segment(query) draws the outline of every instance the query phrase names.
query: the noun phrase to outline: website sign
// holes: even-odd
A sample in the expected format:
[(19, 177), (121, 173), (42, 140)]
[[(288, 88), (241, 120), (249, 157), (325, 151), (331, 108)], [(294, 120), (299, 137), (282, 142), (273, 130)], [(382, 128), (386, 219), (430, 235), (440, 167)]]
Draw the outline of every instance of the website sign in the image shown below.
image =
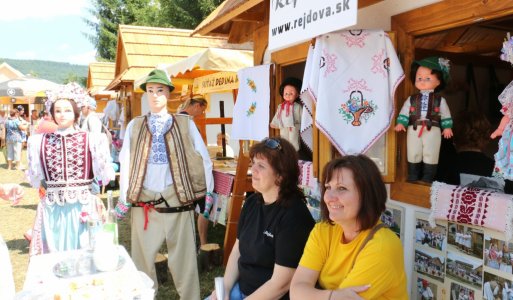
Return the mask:
[(309, 0), (270, 0), (270, 6), (269, 43), (269, 50), (274, 51), (309, 40), (317, 36), (330, 32), (342, 29), (356, 24), (357, 20), (358, 0), (319, 0), (315, 1)]

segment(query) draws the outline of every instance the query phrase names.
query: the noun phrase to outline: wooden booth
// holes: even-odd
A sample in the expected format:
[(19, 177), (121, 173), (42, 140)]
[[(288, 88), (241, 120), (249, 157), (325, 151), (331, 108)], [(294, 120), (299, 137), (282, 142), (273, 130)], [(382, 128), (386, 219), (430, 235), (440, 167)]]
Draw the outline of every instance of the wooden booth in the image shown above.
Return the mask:
[[(462, 111), (471, 110), (482, 112), (487, 116), (492, 126), (497, 126), (502, 114), (495, 114), (501, 108), (491, 90), (499, 85), (503, 88), (513, 79), (512, 67), (499, 59), (501, 48), (507, 33), (513, 31), (513, 0), (447, 0), (443, 1), (429, 0), (418, 1), (398, 0), (359, 0), (358, 5), (357, 24), (350, 29), (379, 28), (385, 30), (393, 42), (405, 74), (405, 79), (395, 93), (395, 117), (407, 97), (414, 92), (414, 85), (410, 80), (410, 65), (415, 60), (431, 56), (442, 56), (450, 59), (452, 82), (444, 92), (453, 117)], [(427, 223), (425, 215), (430, 213), (430, 184), (406, 182), (407, 167), (406, 152), (406, 135), (394, 132), (394, 122), (386, 134), (380, 148), (384, 158), (383, 178), (389, 187), (389, 203), (400, 216), (401, 237), (404, 247), (405, 264), (409, 282), (408, 287), (411, 299), (420, 299), (418, 288), (426, 282), (433, 287), (435, 299), (453, 299), (459, 292), (455, 287), (461, 287), (477, 299), (481, 299), (485, 288), (483, 282), (490, 282), (490, 277), (501, 275), (510, 287), (513, 279), (511, 272), (498, 274), (486, 267), (478, 267), (487, 261), (483, 254), (482, 246), (498, 238), (478, 226), (465, 226), (457, 223), (441, 222), (433, 232), (445, 232), (448, 236), (449, 244), (454, 243), (454, 233), (470, 232), (477, 248), (481, 247), (481, 259), (455, 261), (446, 248), (427, 251), (422, 250), (415, 238), (415, 225)], [(223, 34), (233, 43), (254, 42), (254, 65), (273, 63), (276, 70), (272, 74), (270, 116), (274, 115), (279, 97), (278, 88), (284, 78), (290, 76), (302, 78), (310, 41), (270, 53), (267, 49), (269, 42), (269, 20), (270, 0), (226, 0), (194, 30), (194, 34)], [(314, 143), (312, 160), (316, 179), (326, 163), (339, 154), (330, 142), (314, 125), (313, 136)], [(237, 223), (244, 194), (233, 192), (225, 242), (225, 263), (235, 240)], [(432, 262), (433, 272), (443, 272), (447, 277), (428, 276), (419, 270), (417, 263), (427, 257)], [(236, 178), (245, 179), (249, 161), (241, 150)], [(467, 279), (454, 279), (450, 273), (459, 268), (468, 271)], [(472, 256), (471, 250), (466, 250), (461, 257)], [(481, 279), (481, 284), (475, 284), (477, 275)], [(445, 261), (450, 270), (445, 273)]]
[(106, 87), (111, 83), (115, 76), (114, 77), (115, 64), (110, 62), (94, 62), (89, 64), (87, 81), (86, 88), (90, 94), (94, 97), (97, 103), (97, 112), (102, 112), (105, 107), (109, 101), (116, 98), (116, 93), (112, 91), (105, 91)]
[[(133, 117), (141, 115), (141, 99), (143, 92), (135, 85), (135, 81), (146, 75), (158, 65), (175, 63), (210, 47), (247, 50), (249, 46), (245, 45), (228, 45), (226, 37), (212, 36), (191, 36), (192, 30), (169, 28), (163, 28), (119, 25), (116, 59), (115, 64), (114, 78), (109, 84), (105, 90), (117, 90), (124, 109), (126, 125)], [(171, 97), (179, 97), (181, 91), (175, 89)]]

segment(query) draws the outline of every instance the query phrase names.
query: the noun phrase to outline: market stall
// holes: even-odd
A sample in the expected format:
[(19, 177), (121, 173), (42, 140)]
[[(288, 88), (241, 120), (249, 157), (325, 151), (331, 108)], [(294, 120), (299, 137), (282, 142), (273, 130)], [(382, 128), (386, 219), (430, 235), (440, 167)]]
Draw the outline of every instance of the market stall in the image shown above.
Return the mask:
[[(431, 185), (417, 182), (407, 182), (406, 137), (389, 129), (376, 146), (381, 154), (381, 169), (384, 180), (389, 183), (389, 201), (384, 219), (403, 241), (410, 299), (491, 299), (509, 294), (512, 278), (509, 265), (498, 263), (499, 246), (509, 255), (510, 245), (504, 232), (481, 225), (466, 225), (454, 220), (436, 220), (442, 227), (434, 226), (429, 235), (438, 237), (424, 242), (415, 239), (417, 225), (427, 224), (432, 208), (430, 201)], [(449, 89), (450, 97), (457, 99), (448, 103), (453, 111), (468, 107), (487, 113), (502, 90), (493, 93), (492, 88), (499, 82), (504, 85), (512, 79), (509, 74), (501, 78), (501, 74), (510, 73), (510, 67), (499, 61), (500, 49), (508, 27), (498, 26), (510, 20), (513, 13), (513, 1), (424, 1), (413, 3), (406, 1), (358, 1), (357, 23), (350, 29), (369, 28), (383, 28), (394, 43), (406, 76), (405, 84), (401, 84), (394, 100), (395, 108), (400, 108), (407, 97), (413, 93), (414, 85), (409, 78), (409, 67), (414, 60), (436, 55), (445, 55), (454, 63), (455, 83)], [(204, 34), (210, 33), (227, 34), (236, 42), (254, 41), (254, 65), (274, 63), (276, 69), (273, 87), (278, 87), (284, 78), (291, 76), (302, 78), (306, 70), (310, 41), (269, 50), (272, 46), (270, 40), (279, 32), (280, 24), (269, 24), (269, 12), (280, 8), (270, 8), (271, 1), (235, 1), (226, 1), (196, 28), (195, 33)], [(318, 129), (315, 120), (312, 124), (313, 166), (314, 177), (318, 178), (324, 164), (339, 154), (333, 139)], [(474, 75), (468, 72), (465, 80), (465, 66), (471, 62), (476, 68), (477, 89), (470, 79)], [(277, 108), (278, 90), (274, 88), (271, 92), (270, 117)], [(498, 73), (491, 81), (484, 79), (488, 74), (488, 65)], [(467, 98), (457, 98), (461, 86), (468, 86)], [(489, 97), (482, 87), (488, 85), (495, 98), (482, 100)], [(444, 239), (453, 245), (437, 248)], [(330, 55), (324, 55), (321, 61), (329, 64)], [(228, 241), (225, 245), (225, 253), (229, 253), (231, 245)], [(494, 214), (503, 214), (503, 210), (497, 208)], [(311, 21), (316, 10), (311, 10)], [(308, 11), (303, 20), (296, 21), (306, 22)], [(255, 20), (267, 20), (262, 24)], [(374, 154), (369, 149), (366, 154)], [(241, 177), (246, 170), (241, 170)], [(281, 25), (287, 24), (283, 19)]]

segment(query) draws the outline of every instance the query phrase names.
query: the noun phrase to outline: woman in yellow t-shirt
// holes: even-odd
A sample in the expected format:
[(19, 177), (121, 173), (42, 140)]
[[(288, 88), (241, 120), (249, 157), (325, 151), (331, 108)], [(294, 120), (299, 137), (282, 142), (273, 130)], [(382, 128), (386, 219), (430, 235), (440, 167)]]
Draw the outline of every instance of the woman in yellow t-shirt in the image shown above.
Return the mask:
[(317, 224), (311, 232), (298, 267), (291, 283), (291, 299), (310, 299), (325, 300), (346, 299), (392, 299), (397, 300), (408, 299), (403, 253), (401, 242), (391, 230), (382, 227), (380, 216), (385, 209), (387, 193), (379, 171), (374, 162), (364, 155), (350, 156), (333, 160), (324, 167), (322, 179), (321, 222)]

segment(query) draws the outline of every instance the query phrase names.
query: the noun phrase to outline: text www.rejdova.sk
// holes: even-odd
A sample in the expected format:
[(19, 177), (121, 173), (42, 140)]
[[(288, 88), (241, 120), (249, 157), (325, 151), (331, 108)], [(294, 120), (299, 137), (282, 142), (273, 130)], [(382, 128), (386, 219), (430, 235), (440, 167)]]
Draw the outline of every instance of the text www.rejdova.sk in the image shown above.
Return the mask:
[(326, 17), (330, 17), (340, 13), (344, 11), (349, 10), (349, 0), (345, 0), (338, 3), (333, 7), (330, 6), (316, 10), (311, 10), (307, 13), (306, 11), (302, 17), (296, 19), (275, 27), (271, 31), (272, 36), (275, 36), (281, 34), (290, 30), (301, 29), (305, 29), (308, 24), (321, 20)]

